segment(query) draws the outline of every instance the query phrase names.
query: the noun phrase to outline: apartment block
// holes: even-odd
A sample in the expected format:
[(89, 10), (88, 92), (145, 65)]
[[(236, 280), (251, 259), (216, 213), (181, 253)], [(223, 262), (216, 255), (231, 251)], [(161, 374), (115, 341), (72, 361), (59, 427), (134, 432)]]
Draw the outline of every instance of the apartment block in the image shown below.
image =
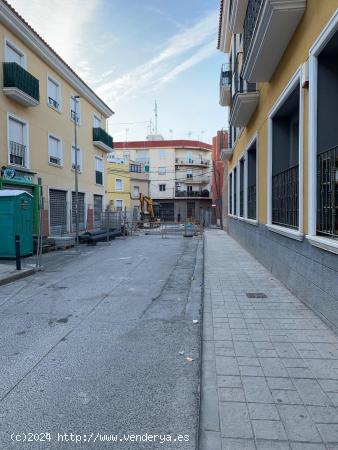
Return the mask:
[(338, 132), (336, 116), (338, 89), (338, 0), (221, 0), (218, 47), (225, 54), (220, 79), (220, 104), (228, 109), (229, 146), (221, 150), (221, 157), (227, 165), (228, 203), (228, 232), (234, 237), (302, 299), (317, 309), (330, 321), (330, 316), (338, 317), (336, 303), (338, 296)]
[[(0, 57), (2, 61), (0, 100), (0, 163), (1, 169), (0, 188), (24, 189), (34, 196), (34, 231), (37, 232), (39, 219), (38, 208), (41, 199), (44, 234), (59, 234), (75, 231), (75, 197), (74, 176), (77, 169), (79, 186), (78, 203), (78, 213), (80, 230), (93, 228), (95, 215), (105, 208), (106, 198), (104, 183), (105, 162), (107, 153), (112, 152), (113, 142), (111, 137), (107, 132), (107, 119), (114, 113), (90, 88), (6, 1), (0, 0)], [(77, 148), (75, 148), (75, 122), (77, 135)], [(77, 167), (74, 161), (77, 153)]]
[(149, 172), (150, 194), (155, 203), (155, 210), (161, 219), (171, 221), (183, 221), (187, 219), (200, 220), (201, 217), (209, 221), (211, 216), (211, 181), (212, 165), (211, 160), (212, 146), (199, 141), (187, 140), (147, 140), (149, 141), (123, 142), (114, 142), (115, 156), (126, 158), (145, 165), (145, 169)]

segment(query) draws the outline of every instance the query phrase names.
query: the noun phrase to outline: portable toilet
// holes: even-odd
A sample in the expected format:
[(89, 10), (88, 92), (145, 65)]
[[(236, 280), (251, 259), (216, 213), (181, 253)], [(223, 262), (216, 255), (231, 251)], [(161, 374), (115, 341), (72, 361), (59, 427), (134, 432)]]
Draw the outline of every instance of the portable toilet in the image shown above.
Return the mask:
[(4, 189), (0, 191), (0, 257), (9, 258), (15, 258), (15, 236), (20, 235), (20, 248), (22, 257), (33, 253), (33, 198), (31, 194), (21, 190), (16, 190)]

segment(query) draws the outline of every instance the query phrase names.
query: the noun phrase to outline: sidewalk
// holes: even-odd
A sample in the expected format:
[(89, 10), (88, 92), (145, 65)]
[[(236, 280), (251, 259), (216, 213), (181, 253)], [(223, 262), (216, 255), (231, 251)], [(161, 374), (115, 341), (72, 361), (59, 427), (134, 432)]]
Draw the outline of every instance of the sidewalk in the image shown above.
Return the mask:
[(0, 263), (0, 286), (10, 283), (17, 280), (28, 276), (34, 273), (34, 268), (30, 267), (25, 267), (23, 264), (22, 270), (18, 271), (16, 270), (15, 261), (9, 261), (5, 263)]
[[(208, 230), (205, 234), (205, 288), (203, 330), (202, 391), (200, 433), (200, 450), (285, 450), (338, 450), (338, 337), (310, 310), (294, 296), (260, 264), (231, 238), (220, 230)], [(247, 294), (265, 294), (265, 298), (249, 298)]]

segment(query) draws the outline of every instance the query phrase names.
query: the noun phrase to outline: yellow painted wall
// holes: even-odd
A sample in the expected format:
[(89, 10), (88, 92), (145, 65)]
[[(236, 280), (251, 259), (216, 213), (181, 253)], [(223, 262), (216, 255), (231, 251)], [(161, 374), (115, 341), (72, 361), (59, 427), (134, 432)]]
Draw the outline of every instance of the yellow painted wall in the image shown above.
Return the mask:
[[(268, 115), (289, 81), (299, 68), (308, 58), (309, 50), (338, 7), (338, 0), (308, 0), (306, 11), (281, 60), (272, 78), (269, 83), (263, 83), (259, 85), (260, 96), (259, 105), (246, 128), (244, 128), (234, 148), (233, 156), (229, 163), (229, 170), (232, 170), (255, 134), (258, 133), (258, 219), (260, 223), (267, 223), (267, 149)], [(308, 178), (307, 173), (308, 167), (307, 163), (308, 147), (308, 90), (304, 88), (304, 145), (303, 149), (304, 159), (304, 232), (307, 233), (307, 213), (308, 209), (307, 200), (308, 196), (307, 185)]]
[[(71, 169), (71, 147), (74, 143), (74, 124), (70, 119), (70, 96), (78, 94), (75, 90), (22, 42), (0, 23), (0, 60), (5, 61), (4, 51), (5, 47), (4, 41), (6, 37), (23, 51), (27, 60), (26, 70), (39, 80), (40, 90), (40, 104), (35, 107), (25, 107), (4, 95), (1, 89), (0, 96), (0, 166), (8, 165), (7, 122), (7, 114), (11, 113), (29, 123), (29, 141), (30, 169), (37, 173), (35, 182), (39, 176), (42, 180), (46, 208), (48, 205), (48, 188), (62, 189), (71, 192), (74, 188), (74, 173)], [(87, 194), (86, 202), (89, 206), (93, 204), (93, 194), (105, 195), (105, 188), (95, 184), (95, 165), (94, 158), (96, 154), (105, 161), (106, 153), (94, 146), (92, 142), (92, 133), (94, 113), (102, 119), (101, 125), (104, 129), (106, 121), (91, 103), (82, 97), (80, 101), (81, 117), (81, 124), (77, 127), (78, 145), (82, 150), (83, 170), (79, 175), (79, 191)], [(63, 140), (63, 167), (56, 167), (49, 164), (48, 151), (48, 133), (52, 133)], [(52, 75), (61, 85), (62, 111), (58, 112), (47, 105), (47, 75)], [(0, 80), (1, 85), (3, 76), (1, 69)]]
[[(108, 203), (112, 209), (116, 207), (116, 200), (123, 200), (123, 207), (130, 208), (131, 206), (131, 188), (129, 167), (129, 163), (122, 164), (118, 163), (106, 162), (106, 175), (107, 197)], [(121, 179), (123, 184), (122, 191), (116, 191), (116, 179)]]

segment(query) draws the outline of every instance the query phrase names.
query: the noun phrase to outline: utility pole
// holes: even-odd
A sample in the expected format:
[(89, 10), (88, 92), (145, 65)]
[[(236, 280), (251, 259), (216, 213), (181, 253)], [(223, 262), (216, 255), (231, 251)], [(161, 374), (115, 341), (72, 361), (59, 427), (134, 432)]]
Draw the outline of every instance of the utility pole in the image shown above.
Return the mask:
[(78, 159), (77, 136), (77, 107), (78, 99), (81, 97), (77, 95), (73, 97), (74, 99), (74, 130), (75, 152), (75, 227), (76, 229), (75, 246), (77, 252), (79, 249), (79, 228), (78, 205)]

